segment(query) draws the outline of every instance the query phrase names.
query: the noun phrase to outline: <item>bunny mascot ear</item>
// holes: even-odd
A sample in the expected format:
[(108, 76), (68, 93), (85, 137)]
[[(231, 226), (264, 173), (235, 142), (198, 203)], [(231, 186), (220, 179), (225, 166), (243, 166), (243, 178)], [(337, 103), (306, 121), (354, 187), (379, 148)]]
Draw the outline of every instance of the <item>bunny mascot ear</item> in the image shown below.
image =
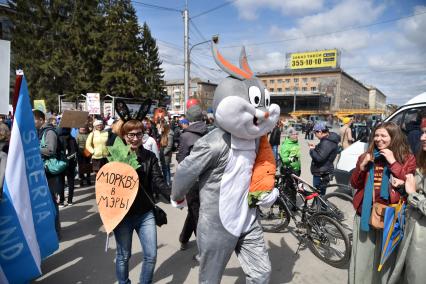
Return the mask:
[(239, 62), (240, 64), (240, 68), (246, 72), (251, 76), (249, 77), (253, 77), (253, 72), (250, 67), (248, 63), (246, 54), (245, 47), (243, 46), (240, 54), (240, 58)]
[[(220, 68), (227, 73), (233, 77), (242, 80), (249, 79), (253, 77), (253, 73), (248, 66), (246, 57), (245, 52), (240, 56), (240, 65), (242, 61), (243, 62), (242, 66), (243, 70), (237, 67), (225, 59), (217, 49), (216, 44), (212, 42), (212, 51), (215, 61)], [(245, 58), (243, 59), (245, 60), (241, 61), (241, 57)]]
[(116, 98), (114, 108), (115, 106), (115, 110), (121, 119), (125, 122), (126, 122), (131, 119), (130, 111), (129, 110), (126, 104), (123, 100), (119, 99), (117, 99)]
[(142, 104), (140, 107), (139, 111), (137, 113), (136, 117), (134, 119), (142, 121), (146, 116), (150, 109), (152, 102), (152, 100), (150, 99), (146, 99)]

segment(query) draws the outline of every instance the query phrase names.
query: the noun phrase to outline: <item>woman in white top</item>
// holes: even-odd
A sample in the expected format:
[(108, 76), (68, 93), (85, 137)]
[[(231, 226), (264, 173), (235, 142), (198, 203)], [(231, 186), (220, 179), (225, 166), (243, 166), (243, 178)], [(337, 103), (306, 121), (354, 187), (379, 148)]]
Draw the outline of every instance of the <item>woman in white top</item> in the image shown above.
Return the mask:
[(143, 145), (144, 148), (152, 152), (156, 155), (157, 159), (160, 160), (159, 154), (159, 150), (156, 142), (155, 139), (150, 136), (145, 132), (142, 139)]

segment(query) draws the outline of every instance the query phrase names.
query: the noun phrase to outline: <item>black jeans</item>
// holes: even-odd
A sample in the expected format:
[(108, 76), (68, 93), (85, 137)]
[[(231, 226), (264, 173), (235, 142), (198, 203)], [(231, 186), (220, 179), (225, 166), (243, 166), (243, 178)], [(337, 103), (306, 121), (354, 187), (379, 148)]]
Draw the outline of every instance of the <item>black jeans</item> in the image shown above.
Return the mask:
[[(72, 203), (75, 185), (76, 164), (75, 160), (70, 160), (67, 168), (64, 174), (67, 178), (68, 190), (68, 196), (67, 201), (68, 203)], [(60, 193), (60, 203), (64, 203), (65, 199), (64, 190), (64, 186), (62, 190)]]
[(195, 236), (198, 222), (200, 202), (199, 197), (199, 187), (197, 183), (190, 191), (186, 196), (188, 207), (188, 213), (181, 233), (179, 239), (180, 243), (187, 243), (191, 237), (193, 232)]

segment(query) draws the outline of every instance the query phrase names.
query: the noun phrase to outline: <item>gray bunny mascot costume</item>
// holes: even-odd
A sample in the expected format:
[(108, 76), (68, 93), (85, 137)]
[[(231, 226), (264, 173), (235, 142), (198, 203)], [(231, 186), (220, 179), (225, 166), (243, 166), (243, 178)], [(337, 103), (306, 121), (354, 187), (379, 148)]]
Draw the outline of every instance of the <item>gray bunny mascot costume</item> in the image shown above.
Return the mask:
[[(213, 100), (213, 106), (215, 121), (218, 127), (197, 141), (190, 154), (178, 165), (173, 182), (171, 199), (173, 205), (184, 203), (185, 195), (197, 180), (200, 185), (200, 209), (197, 230), (197, 241), (200, 257), (199, 283), (220, 283), (225, 268), (234, 250), (246, 275), (246, 283), (269, 283), (271, 266), (261, 227), (257, 221), (256, 208), (249, 205), (248, 199), (254, 165), (259, 149), (260, 138), (272, 130), (279, 118), (280, 110), (278, 105), (270, 103), (270, 95), (261, 81), (254, 76), (248, 64), (244, 47), (241, 52), (239, 68), (226, 61), (212, 43), (213, 54), (217, 64), (230, 75), (221, 82), (216, 89)], [(257, 205), (270, 206), (277, 198), (277, 190), (274, 189), (267, 194), (261, 195), (257, 200)]]

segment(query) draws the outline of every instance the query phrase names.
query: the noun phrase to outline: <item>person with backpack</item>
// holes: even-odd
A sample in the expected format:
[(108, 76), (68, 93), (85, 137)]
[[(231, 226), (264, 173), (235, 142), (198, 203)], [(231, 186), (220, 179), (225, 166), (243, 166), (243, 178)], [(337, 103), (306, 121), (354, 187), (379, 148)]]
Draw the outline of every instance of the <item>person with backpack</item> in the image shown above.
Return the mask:
[[(34, 110), (33, 113), (35, 125), (38, 133), (38, 137), (40, 141), (40, 151), (43, 161), (45, 161), (53, 157), (59, 158), (60, 154), (60, 147), (58, 147), (59, 142), (58, 135), (54, 126), (46, 121), (45, 115), (42, 111), (38, 110)], [(45, 172), (47, 180), (53, 203), (55, 206), (56, 214), (55, 223), (55, 227), (59, 240), (60, 238), (60, 223), (58, 201), (57, 197), (62, 189), (60, 188), (64, 186), (63, 177), (63, 173), (55, 174), (50, 173), (45, 167)]]
[[(61, 144), (64, 148), (65, 153), (68, 160), (68, 166), (65, 171), (65, 175), (67, 179), (68, 189), (67, 205), (73, 205), (73, 199), (76, 170), (77, 163), (77, 159), (78, 145), (75, 138), (71, 134), (71, 128), (61, 128), (59, 132), (59, 139)], [(60, 198), (59, 203), (59, 207), (65, 207), (64, 201), (65, 201), (64, 191), (63, 187), (59, 196)]]
[[(199, 104), (194, 104), (187, 109), (186, 116), (189, 122), (188, 127), (183, 129), (180, 139), (179, 148), (176, 157), (177, 162), (180, 163), (189, 155), (196, 141), (206, 134), (208, 133), (207, 125), (202, 120), (202, 112)], [(199, 214), (200, 203), (199, 194), (199, 185), (197, 182), (189, 191), (186, 197), (188, 208), (188, 213), (180, 235), (179, 240), (181, 245), (180, 250), (187, 250), (189, 240), (192, 234), (196, 235), (196, 232)], [(198, 258), (198, 254), (193, 257)], [(189, 103), (196, 99), (192, 99)]]

